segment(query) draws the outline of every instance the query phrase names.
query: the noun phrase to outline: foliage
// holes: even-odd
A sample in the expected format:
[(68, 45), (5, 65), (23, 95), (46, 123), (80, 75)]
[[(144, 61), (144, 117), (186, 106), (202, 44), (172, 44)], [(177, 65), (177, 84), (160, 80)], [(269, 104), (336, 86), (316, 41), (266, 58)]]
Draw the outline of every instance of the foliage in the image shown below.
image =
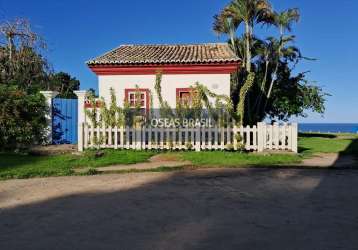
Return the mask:
[(187, 142), (185, 145), (186, 149), (190, 151), (191, 150), (193, 149), (193, 144), (191, 142)]
[(0, 24), (0, 40), (4, 46), (0, 46), (0, 100), (2, 104), (0, 118), (0, 149), (21, 149), (29, 146), (34, 143), (42, 143), (46, 127), (46, 120), (45, 116), (48, 111), (44, 97), (37, 90), (46, 90), (49, 68), (47, 62), (38, 51), (38, 48), (44, 48), (45, 46), (40, 36), (31, 30), (30, 23), (24, 19), (16, 19), (13, 21), (5, 21)]
[(1, 132), (0, 145), (1, 148), (17, 148), (28, 147), (30, 144), (42, 142), (46, 126), (46, 120), (45, 116), (48, 112), (45, 101), (43, 96), (39, 94), (39, 90), (60, 90), (60, 97), (74, 97), (72, 91), (79, 88), (79, 82), (65, 73), (53, 74), (47, 61), (41, 54), (42, 50), (46, 48), (46, 44), (40, 35), (33, 31), (29, 21), (20, 17), (11, 21), (4, 21), (0, 23), (0, 96), (2, 104), (0, 119)]
[[(289, 71), (286, 69), (279, 69), (278, 77), (275, 83), (275, 87), (272, 92), (272, 96), (269, 100), (266, 112), (267, 116), (273, 120), (277, 118), (278, 120), (288, 121), (289, 118), (294, 115), (299, 115), (303, 117), (307, 116), (305, 111), (308, 110), (319, 113), (324, 113), (325, 109), (324, 103), (326, 95), (320, 87), (309, 83), (305, 78), (305, 74), (301, 73), (296, 76), (291, 76)], [(279, 67), (286, 67), (284, 64)]]
[(159, 113), (162, 118), (169, 118), (174, 116), (174, 115), (171, 108), (168, 103), (168, 102), (163, 99), (161, 89), (162, 73), (161, 71), (157, 71), (156, 75), (155, 86), (154, 86), (159, 103)]
[[(223, 123), (223, 120), (226, 120), (233, 115), (233, 107), (231, 102), (230, 97), (223, 95), (218, 95), (211, 91), (205, 86), (197, 82), (192, 86), (190, 86), (190, 92), (191, 100), (187, 103), (183, 103), (179, 101), (176, 104), (176, 110), (172, 110), (167, 101), (163, 99), (161, 91), (161, 86), (162, 74), (159, 70), (156, 75), (155, 89), (158, 99), (160, 107), (159, 113), (161, 118), (180, 118), (180, 120), (187, 119), (197, 119), (205, 117), (209, 117), (214, 119), (215, 121)], [(214, 107), (212, 101), (214, 101), (215, 106)]]
[(48, 75), (50, 71), (50, 68), (45, 58), (41, 55), (40, 50), (46, 48), (46, 45), (41, 36), (34, 32), (28, 20), (22, 18), (18, 18), (11, 21), (4, 21), (0, 23), (0, 42), (5, 45), (0, 46), (0, 71), (1, 75), (0, 79), (0, 83), (5, 84), (16, 84), (20, 88), (28, 92), (34, 92), (40, 90), (44, 90), (48, 89)]
[(63, 98), (71, 99), (75, 99), (77, 97), (76, 96), (73, 91), (78, 90), (79, 90), (80, 84), (79, 80), (75, 79), (77, 78), (72, 77), (67, 73), (63, 72), (59, 72), (57, 73), (53, 73), (49, 75), (49, 83), (50, 81), (49, 88), (52, 90), (59, 92), (59, 93), (58, 97)]
[(0, 84), (14, 84), (18, 85), (22, 89), (31, 92), (35, 92), (39, 90), (43, 90), (48, 89), (48, 76), (49, 67), (46, 60), (32, 48), (26, 47), (20, 48), (13, 52), (12, 60), (10, 61), (8, 58), (9, 54), (9, 50), (5, 47), (0, 47)]
[[(87, 101), (88, 101), (91, 108), (85, 108), (85, 115), (88, 117), (91, 122), (91, 126), (96, 127), (98, 126), (98, 123), (99, 111), (97, 107), (97, 101), (93, 94), (91, 92), (87, 92)], [(97, 108), (92, 108), (95, 107)]]
[(233, 113), (233, 108), (231, 100), (229, 96), (223, 95), (219, 95), (211, 91), (205, 86), (197, 82), (190, 88), (191, 103), (185, 103), (177, 102), (175, 113), (175, 117), (183, 119), (183, 118), (190, 119), (210, 118), (213, 121), (220, 125), (225, 126), (230, 119), (236, 117)]
[(0, 149), (23, 149), (34, 143), (38, 143), (43, 142), (45, 130), (47, 126), (45, 115), (47, 114), (48, 108), (44, 97), (38, 93), (33, 93), (29, 94), (15, 85), (10, 85), (0, 84), (0, 101), (1, 105), (0, 112)]
[[(249, 74), (251, 71), (251, 61), (252, 57), (251, 53), (253, 30), (255, 24), (264, 23), (268, 23), (272, 22), (272, 8), (268, 0), (232, 0), (220, 13), (219, 15), (214, 16), (214, 21), (213, 28), (218, 34), (232, 32), (232, 30), (237, 30), (242, 23), (245, 29), (244, 33), (245, 43), (245, 61), (243, 66)], [(231, 36), (231, 42), (233, 39), (232, 34)]]
[[(117, 106), (117, 101), (114, 89), (111, 88), (110, 91), (111, 100), (108, 106), (102, 96), (99, 101), (93, 94), (93, 92), (87, 92), (87, 99), (90, 105), (90, 108), (85, 108), (85, 114), (90, 120), (91, 124), (94, 128), (99, 127), (120, 127), (124, 125), (125, 119), (125, 115), (123, 109)], [(92, 143), (98, 148), (106, 139), (101, 132), (99, 135), (92, 137)]]
[(124, 117), (122, 108), (117, 105), (117, 101), (114, 89), (112, 88), (111, 87), (110, 92), (111, 100), (108, 108), (106, 104), (105, 103), (104, 98), (101, 98), (101, 101), (102, 105), (100, 105), (100, 119), (104, 124), (107, 127), (120, 127), (124, 125)]
[(244, 120), (245, 108), (246, 97), (248, 92), (254, 83), (255, 75), (255, 74), (251, 72), (247, 77), (245, 82), (243, 86), (241, 87), (240, 92), (240, 97), (237, 109), (237, 112), (239, 120), (239, 124), (242, 125), (243, 125)]
[(93, 97), (99, 97), (97, 96), (96, 96), (96, 92), (95, 89), (91, 88), (90, 88), (87, 90), (87, 94), (90, 95), (95, 96)]
[[(190, 87), (192, 98), (191, 103), (183, 104), (179, 102), (177, 104), (176, 110), (172, 110), (167, 102), (161, 96), (160, 76), (158, 73), (156, 81), (156, 90), (159, 101), (161, 103), (160, 118), (180, 118), (181, 122), (184, 118), (189, 119), (193, 119), (210, 118), (221, 126), (226, 126), (235, 115), (233, 113), (234, 109), (230, 97), (223, 95), (218, 95), (211, 91), (205, 86), (197, 82), (195, 85)], [(113, 89), (110, 89), (111, 96), (111, 100), (109, 104), (104, 101), (106, 100), (102, 97), (98, 99), (91, 93), (87, 93), (87, 99), (90, 107), (97, 107), (95, 108), (86, 108), (85, 113), (91, 123), (91, 126), (98, 127), (116, 127), (127, 126), (132, 127), (137, 125), (141, 126), (151, 117), (156, 116), (153, 112), (152, 104), (151, 105), (151, 111), (144, 114), (139, 102), (135, 103), (135, 107), (130, 107), (128, 100), (124, 100), (123, 107), (118, 107), (115, 93)], [(135, 93), (137, 101), (140, 98), (141, 93), (137, 85)], [(153, 101), (151, 98), (151, 104)]]
[[(87, 99), (89, 103), (90, 108), (85, 108), (85, 114), (89, 119), (92, 127), (112, 127), (133, 126), (144, 121), (144, 118), (139, 101), (135, 103), (135, 107), (130, 107), (128, 100), (124, 100), (122, 108), (117, 103), (116, 93), (112, 87), (110, 90), (110, 103), (106, 103), (104, 98), (102, 97), (98, 99), (94, 96), (92, 92), (87, 92)], [(140, 97), (141, 93), (137, 85), (135, 93), (137, 101)]]
[(129, 100), (125, 100), (123, 105), (124, 107), (123, 114), (124, 112), (124, 125), (127, 126), (141, 126), (145, 121), (147, 117), (147, 114), (144, 114), (145, 110), (141, 110), (141, 103), (136, 100), (140, 100), (141, 93), (137, 84), (135, 87), (135, 103), (134, 107), (131, 107), (129, 102), (127, 101)]
[[(46, 44), (44, 43), (42, 38), (38, 34), (33, 31), (30, 23), (27, 19), (21, 18), (16, 18), (11, 21), (5, 21), (0, 24), (1, 41), (6, 44), (11, 53), (17, 47), (33, 47), (31, 48), (38, 47), (45, 48)], [(11, 60), (11, 54), (9, 54), (9, 60)]]
[[(318, 113), (323, 113), (325, 101), (327, 94), (319, 87), (307, 80), (305, 71), (294, 75), (293, 70), (300, 61), (309, 58), (303, 57), (299, 49), (293, 45), (295, 37), (291, 35), (286, 35), (286, 32), (292, 32), (292, 25), (300, 20), (300, 14), (298, 9), (290, 9), (280, 12), (273, 11), (269, 1), (251, 0), (232, 0), (214, 19), (213, 29), (219, 34), (226, 34), (230, 37), (228, 42), (236, 54), (243, 59), (241, 71), (232, 74), (231, 97), (233, 102), (242, 123), (247, 124), (254, 124), (266, 117), (273, 119), (286, 120), (293, 116), (305, 116), (305, 110), (309, 109)], [(254, 26), (259, 23), (276, 26), (279, 32), (278, 38), (272, 37), (260, 39), (254, 35)], [(237, 37), (236, 33), (241, 24), (245, 24), (244, 35)], [(247, 80), (251, 72), (255, 74), (253, 82)]]
[(42, 54), (42, 51), (47, 47), (43, 38), (33, 30), (29, 21), (24, 18), (17, 18), (13, 20), (7, 20), (0, 23), (0, 54), (0, 84), (16, 84), (19, 88), (32, 93), (41, 90), (55, 90), (60, 92), (60, 97), (69, 98), (74, 98), (75, 96), (72, 91), (79, 88), (79, 81), (64, 72), (53, 73), (49, 64)]
[(235, 139), (237, 142), (236, 146), (238, 150), (239, 151), (243, 152), (246, 151), (246, 148), (242, 137), (240, 133), (239, 132), (235, 135)]

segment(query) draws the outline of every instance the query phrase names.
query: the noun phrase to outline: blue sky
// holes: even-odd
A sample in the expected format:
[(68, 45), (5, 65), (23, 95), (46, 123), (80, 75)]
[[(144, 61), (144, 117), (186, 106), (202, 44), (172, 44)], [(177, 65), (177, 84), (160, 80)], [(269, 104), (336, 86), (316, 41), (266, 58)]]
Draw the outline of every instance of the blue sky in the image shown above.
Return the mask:
[[(44, 1), (36, 0), (28, 1), (0, 0), (0, 19), (10, 19), (14, 17), (28, 17), (36, 30), (45, 37), (49, 47), (47, 57), (55, 70), (68, 72), (80, 80), (82, 89), (97, 88), (97, 81), (95, 75), (85, 66), (85, 61), (122, 44), (181, 43), (194, 43), (224, 41), (224, 37), (218, 38), (212, 31), (212, 16), (220, 10), (228, 1), (215, 0), (183, 0), (179, 1), (157, 0), (148, 1), (144, 0), (117, 1), (113, 0), (91, 1), (81, 0)], [(294, 32), (297, 37), (296, 45), (300, 47), (305, 56), (317, 58), (316, 62), (306, 62), (301, 64), (297, 70), (310, 71), (309, 79), (315, 81), (333, 96), (328, 98), (326, 114), (323, 116), (310, 114), (309, 118), (298, 120), (306, 122), (358, 122), (358, 42), (358, 19), (355, 14), (358, 7), (358, 1), (354, 0), (328, 1), (324, 0), (272, 0), (273, 7), (277, 10), (281, 10), (292, 7), (300, 7), (302, 18), (300, 23), (294, 27)], [(257, 33), (263, 37), (269, 32), (258, 29)]]

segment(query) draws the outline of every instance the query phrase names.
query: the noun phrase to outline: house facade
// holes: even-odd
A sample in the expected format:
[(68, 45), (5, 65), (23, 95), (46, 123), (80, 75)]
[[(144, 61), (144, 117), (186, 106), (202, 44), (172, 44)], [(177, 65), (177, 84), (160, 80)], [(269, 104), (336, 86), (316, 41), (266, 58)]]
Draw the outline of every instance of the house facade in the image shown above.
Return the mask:
[[(88, 67), (98, 76), (99, 92), (99, 96), (104, 98), (107, 104), (110, 100), (110, 88), (114, 89), (117, 99), (118, 105), (122, 105), (126, 99), (131, 106), (135, 106), (136, 103), (140, 103), (141, 108), (146, 109), (150, 107), (159, 108), (159, 101), (155, 90), (156, 74), (160, 71), (162, 75), (161, 88), (162, 98), (174, 109), (178, 101), (189, 99), (191, 94), (190, 88), (197, 82), (205, 86), (214, 93), (222, 95), (230, 96), (230, 75), (240, 67), (240, 60), (226, 43), (209, 43), (207, 44), (177, 45), (123, 45), (87, 62)], [(140, 95), (137, 94), (139, 89)]]
[[(162, 77), (161, 86), (161, 93), (164, 100), (174, 109), (178, 102), (190, 101), (195, 92), (191, 88), (195, 83), (199, 83), (207, 87), (210, 91), (220, 95), (230, 96), (230, 82), (231, 74), (239, 69), (241, 61), (226, 43), (211, 43), (209, 44), (181, 45), (123, 45), (94, 59), (86, 62), (90, 69), (98, 76), (99, 88), (99, 96), (104, 98), (108, 105), (111, 98), (110, 89), (114, 90), (117, 100), (117, 105), (121, 107), (126, 100), (132, 106), (137, 108), (139, 103), (142, 110), (161, 107), (155, 90), (157, 73), (161, 72)], [(151, 119), (150, 126), (134, 126), (126, 124), (114, 125), (103, 122), (97, 111), (94, 118), (86, 117), (86, 108), (92, 107), (90, 103), (86, 103), (86, 91), (74, 91), (78, 97), (78, 150), (97, 147), (120, 149), (153, 149), (158, 150), (167, 149), (190, 150), (241, 150), (243, 145), (248, 150), (256, 150), (261, 152), (265, 150), (290, 150), (297, 153), (297, 124), (269, 125), (261, 123), (251, 127), (234, 124), (227, 126), (222, 126), (218, 124), (178, 126), (174, 129), (170, 126), (155, 126), (152, 122), (159, 119)]]

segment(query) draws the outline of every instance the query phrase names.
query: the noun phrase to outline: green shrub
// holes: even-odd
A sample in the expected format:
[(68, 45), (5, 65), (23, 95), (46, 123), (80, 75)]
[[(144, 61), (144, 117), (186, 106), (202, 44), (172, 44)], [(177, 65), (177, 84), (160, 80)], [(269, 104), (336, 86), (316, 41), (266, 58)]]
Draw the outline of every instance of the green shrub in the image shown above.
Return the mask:
[(33, 93), (29, 94), (14, 85), (10, 85), (0, 84), (0, 150), (4, 150), (23, 149), (33, 144), (39, 143), (43, 142), (47, 122), (45, 116), (48, 111), (48, 108), (45, 99), (41, 93)]

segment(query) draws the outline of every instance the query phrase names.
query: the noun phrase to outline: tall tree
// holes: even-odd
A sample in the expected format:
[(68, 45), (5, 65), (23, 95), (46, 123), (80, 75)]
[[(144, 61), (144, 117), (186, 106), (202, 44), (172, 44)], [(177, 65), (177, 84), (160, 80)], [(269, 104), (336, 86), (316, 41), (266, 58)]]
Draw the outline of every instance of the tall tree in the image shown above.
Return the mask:
[(38, 34), (33, 31), (29, 22), (27, 19), (18, 18), (12, 21), (5, 21), (0, 24), (0, 42), (4, 45), (0, 47), (0, 72), (1, 74), (0, 83), (11, 84), (15, 84), (25, 90), (46, 89), (47, 77), (49, 71), (49, 66), (45, 58), (39, 52), (39, 50), (45, 48), (46, 46), (42, 38)]
[[(260, 92), (257, 97), (254, 107), (256, 110), (256, 116), (260, 112), (264, 111), (271, 93), (273, 85), (277, 79), (277, 75), (281, 61), (287, 62), (289, 61), (295, 64), (302, 56), (300, 50), (296, 47), (289, 44), (294, 41), (294, 36), (285, 36), (279, 40), (274, 37), (268, 37), (265, 41), (260, 41), (260, 45), (257, 50), (259, 57), (257, 63), (257, 70), (263, 69), (264, 74), (260, 83)], [(265, 102), (264, 107), (261, 107), (262, 101), (264, 94), (265, 96)], [(268, 90), (267, 89), (267, 82), (270, 82)]]
[[(228, 42), (235, 52), (242, 60), (242, 70), (232, 75), (232, 90), (231, 97), (236, 108), (239, 121), (246, 124), (254, 124), (268, 116), (272, 118), (276, 116), (280, 119), (288, 119), (291, 115), (304, 116), (304, 109), (310, 109), (319, 113), (323, 113), (326, 93), (306, 79), (306, 73), (300, 73), (296, 76), (292, 72), (294, 67), (301, 59), (305, 59), (298, 48), (292, 45), (296, 37), (285, 34), (292, 31), (292, 25), (300, 20), (299, 10), (294, 8), (279, 12), (274, 12), (268, 0), (263, 1), (245, 0), (232, 0), (214, 19), (213, 30), (219, 34), (226, 34), (230, 37)], [(254, 33), (255, 24), (265, 24), (277, 26), (279, 32), (277, 37), (269, 37), (263, 40), (256, 37)], [(245, 28), (242, 36), (237, 37), (237, 30), (241, 25)], [(285, 87), (289, 85), (290, 91)]]
[(59, 97), (64, 98), (76, 98), (76, 96), (73, 91), (78, 90), (79, 90), (80, 84), (79, 80), (78, 80), (67, 73), (63, 72), (60, 72), (52, 74), (49, 77), (50, 86), (48, 87), (52, 90), (54, 90), (59, 92)]
[[(226, 33), (224, 34), (229, 34), (233, 49), (236, 49), (234, 33), (243, 23), (245, 32), (244, 33), (245, 46), (243, 60), (244, 58), (243, 66), (246, 70), (244, 83), (240, 89), (239, 98), (239, 106), (237, 107), (237, 111), (240, 123), (244, 121), (245, 110), (251, 108), (245, 105), (247, 101), (247, 97), (250, 90), (253, 85), (255, 74), (251, 72), (252, 64), (252, 51), (254, 24), (265, 23), (267, 24), (273, 22), (272, 9), (270, 3), (266, 0), (232, 0), (220, 13), (219, 15), (214, 16), (214, 20), (213, 29), (219, 34)], [(235, 80), (239, 82), (240, 76), (236, 74)], [(246, 113), (250, 116), (250, 111)]]
[(41, 36), (33, 30), (28, 20), (24, 18), (18, 18), (11, 21), (3, 21), (0, 25), (0, 42), (4, 45), (0, 46), (0, 83), (9, 84), (15, 84), (20, 88), (28, 92), (35, 92), (39, 90), (55, 90), (60, 92), (60, 97), (69, 98), (76, 98), (72, 91), (79, 89), (79, 81), (72, 77), (68, 74), (63, 72), (53, 73), (47, 61), (41, 54), (42, 50), (46, 48), (46, 44)]
[(214, 16), (214, 20), (213, 29), (219, 34), (225, 33), (230, 35), (233, 29), (237, 30), (242, 23), (243, 23), (245, 31), (244, 35), (245, 39), (245, 59), (246, 57), (245, 67), (248, 73), (251, 72), (251, 59), (252, 61), (251, 49), (253, 33), (255, 24), (264, 23), (272, 23), (273, 19), (272, 12), (272, 8), (270, 4), (267, 0), (234, 0), (224, 8), (219, 15)]
[(30, 23), (27, 19), (23, 18), (17, 18), (12, 21), (5, 21), (0, 24), (0, 32), (2, 36), (9, 51), (9, 60), (12, 61), (13, 57), (14, 50), (18, 48), (29, 47), (34, 48), (35, 46), (39, 46), (43, 48), (46, 46), (41, 37), (36, 33), (32, 29)]
[[(274, 25), (278, 27), (280, 35), (280, 40), (279, 45), (277, 49), (278, 59), (281, 57), (281, 51), (283, 47), (287, 41), (293, 41), (292, 37), (285, 37), (285, 31), (287, 31), (291, 32), (292, 30), (292, 25), (294, 22), (298, 22), (300, 19), (300, 15), (298, 9), (288, 9), (288, 10), (280, 12), (279, 13), (275, 12), (273, 16), (274, 24)], [(273, 74), (274, 76), (271, 81), (269, 89), (267, 94), (267, 98), (270, 98), (272, 89), (278, 69), (278, 61), (276, 61), (276, 63), (275, 70)]]

